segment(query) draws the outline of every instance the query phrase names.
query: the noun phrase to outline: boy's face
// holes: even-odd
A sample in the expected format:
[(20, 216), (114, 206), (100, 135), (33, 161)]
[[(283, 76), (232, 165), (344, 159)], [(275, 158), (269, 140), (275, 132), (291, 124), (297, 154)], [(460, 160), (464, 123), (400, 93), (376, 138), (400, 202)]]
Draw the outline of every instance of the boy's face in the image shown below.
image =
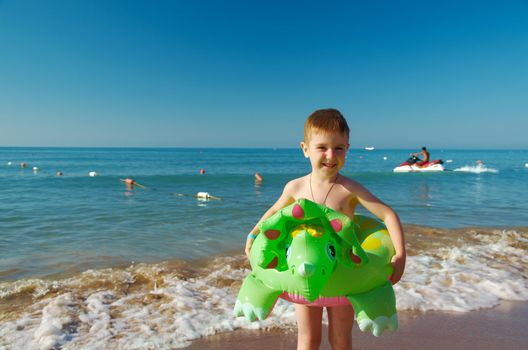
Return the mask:
[(301, 147), (306, 158), (309, 158), (312, 166), (312, 171), (322, 172), (325, 175), (331, 176), (336, 175), (339, 170), (344, 166), (346, 154), (349, 148), (348, 139), (346, 135), (337, 132), (323, 133), (312, 131), (307, 142), (301, 142)]

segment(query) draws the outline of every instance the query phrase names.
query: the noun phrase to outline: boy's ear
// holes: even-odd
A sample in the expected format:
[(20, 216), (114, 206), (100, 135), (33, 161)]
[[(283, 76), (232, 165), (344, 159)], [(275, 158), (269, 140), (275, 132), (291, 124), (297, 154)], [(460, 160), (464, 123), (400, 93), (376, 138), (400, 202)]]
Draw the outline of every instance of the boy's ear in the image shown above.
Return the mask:
[(305, 157), (306, 158), (308, 158), (309, 157), (308, 152), (308, 145), (303, 141), (301, 141), (300, 144), (300, 146), (302, 150)]

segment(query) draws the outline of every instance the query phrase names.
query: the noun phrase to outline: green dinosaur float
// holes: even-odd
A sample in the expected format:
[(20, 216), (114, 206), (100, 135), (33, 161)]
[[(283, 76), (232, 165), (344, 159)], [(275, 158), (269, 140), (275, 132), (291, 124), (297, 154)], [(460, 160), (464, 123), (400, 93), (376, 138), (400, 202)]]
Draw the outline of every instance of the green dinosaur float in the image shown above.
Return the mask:
[(244, 280), (239, 293), (234, 310), (236, 316), (245, 316), (249, 321), (262, 320), (268, 316), (279, 297), (299, 303), (323, 306), (330, 306), (345, 303), (352, 304), (359, 327), (363, 331), (370, 331), (377, 337), (386, 329), (396, 330), (398, 325), (394, 291), (388, 279), (393, 270), (390, 261), (395, 252), (392, 242), (384, 224), (374, 219), (356, 214), (353, 221), (345, 215), (321, 205), (302, 199), (281, 210), (260, 224), (260, 232), (253, 244), (250, 254), (250, 262), (253, 270)]

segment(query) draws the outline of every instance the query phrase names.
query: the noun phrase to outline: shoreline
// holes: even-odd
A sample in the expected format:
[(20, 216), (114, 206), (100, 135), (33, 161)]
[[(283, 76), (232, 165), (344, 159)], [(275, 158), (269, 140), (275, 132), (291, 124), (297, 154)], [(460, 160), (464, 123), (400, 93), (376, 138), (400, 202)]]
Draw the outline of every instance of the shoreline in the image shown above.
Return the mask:
[[(0, 271), (0, 283), (15, 283), (19, 281), (39, 279), (44, 281), (61, 280), (77, 276), (89, 270), (101, 270), (110, 269), (123, 270), (135, 265), (176, 265), (185, 264), (199, 268), (218, 258), (243, 257), (243, 253), (245, 241), (241, 241), (238, 245), (229, 247), (209, 255), (204, 254), (199, 256), (181, 257), (141, 260), (136, 259), (128, 260), (117, 257), (106, 256), (106, 261), (102, 261), (99, 256), (92, 261), (86, 261), (77, 266), (72, 266), (70, 261), (62, 262), (63, 266), (54, 265), (56, 270), (59, 266), (59, 271), (48, 272), (48, 270), (31, 274), (24, 273), (21, 277), (12, 272), (17, 269), (9, 267), (4, 271)], [(477, 233), (483, 236), (495, 236), (497, 232), (514, 231), (523, 234), (528, 233), (528, 226), (502, 226), (498, 227), (480, 226), (470, 226), (458, 228), (437, 227), (413, 224), (403, 224), (404, 231), (407, 237), (406, 248), (409, 256), (415, 255), (439, 246), (459, 247), (476, 241), (472, 236)], [(462, 241), (461, 238), (468, 238)]]
[[(280, 349), (291, 349), (296, 347), (296, 334), (294, 309), (292, 303), (280, 302), (271, 318), (258, 325), (248, 325), (244, 318), (233, 318), (233, 308), (238, 291), (250, 268), (247, 258), (238, 252), (220, 252), (207, 258), (189, 261), (176, 259), (153, 264), (139, 262), (128, 266), (91, 270), (78, 273), (72, 269), (67, 270), (74, 276), (56, 275), (49, 279), (31, 279), (0, 283), (0, 343), (10, 344), (14, 348), (37, 348), (44, 342), (52, 347), (84, 348), (89, 347), (119, 347), (172, 348), (189, 346), (193, 349), (268, 349), (270, 345)], [(528, 276), (526, 272), (526, 232), (487, 229), (454, 231), (409, 227), (407, 276), (395, 287), (400, 313), (400, 330), (396, 333), (387, 332), (380, 339), (356, 329), (353, 336), (356, 349), (432, 349), (437, 348), (466, 349), (476, 343), (479, 349), (524, 349), (528, 343), (524, 330), (528, 317)], [(322, 349), (329, 349), (328, 341), (324, 340)], [(523, 300), (518, 302), (502, 300)], [(254, 330), (258, 326), (264, 330)]]
[[(353, 331), (353, 349), (386, 350), (438, 349), (465, 350), (472, 348), (481, 350), (510, 349), (524, 349), (528, 344), (528, 334), (525, 326), (528, 322), (528, 302), (520, 301), (502, 301), (500, 305), (487, 309), (481, 309), (464, 313), (431, 311), (426, 313), (407, 311), (399, 311), (399, 330), (395, 332), (385, 332), (381, 337), (377, 338), (368, 333), (361, 332), (355, 323)], [(206, 349), (215, 350), (249, 349), (254, 350), (262, 350), (271, 348), (275, 350), (295, 349), (297, 333), (295, 329), (245, 330), (240, 329), (233, 332), (219, 334), (195, 340), (187, 349), (192, 350)], [(324, 350), (331, 349), (326, 334), (326, 325), (323, 334), (323, 338), (320, 349)]]

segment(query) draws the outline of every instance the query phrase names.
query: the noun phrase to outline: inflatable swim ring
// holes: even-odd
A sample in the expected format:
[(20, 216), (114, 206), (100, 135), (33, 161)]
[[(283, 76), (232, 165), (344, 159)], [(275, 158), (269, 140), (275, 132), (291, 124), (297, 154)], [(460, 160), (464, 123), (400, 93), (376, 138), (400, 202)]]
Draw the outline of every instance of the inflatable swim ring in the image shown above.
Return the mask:
[(394, 253), (394, 248), (385, 225), (379, 221), (362, 215), (355, 215), (353, 221), (345, 215), (324, 206), (302, 199), (281, 210), (260, 224), (260, 233), (253, 243), (250, 254), (250, 262), (253, 270), (244, 280), (239, 292), (234, 311), (236, 316), (244, 316), (250, 321), (265, 319), (271, 312), (279, 297), (293, 302), (317, 306), (332, 306), (344, 304), (352, 304), (359, 327), (363, 331), (370, 331), (377, 337), (386, 329), (396, 330), (398, 325), (394, 291), (388, 279), (393, 270), (390, 261)]

